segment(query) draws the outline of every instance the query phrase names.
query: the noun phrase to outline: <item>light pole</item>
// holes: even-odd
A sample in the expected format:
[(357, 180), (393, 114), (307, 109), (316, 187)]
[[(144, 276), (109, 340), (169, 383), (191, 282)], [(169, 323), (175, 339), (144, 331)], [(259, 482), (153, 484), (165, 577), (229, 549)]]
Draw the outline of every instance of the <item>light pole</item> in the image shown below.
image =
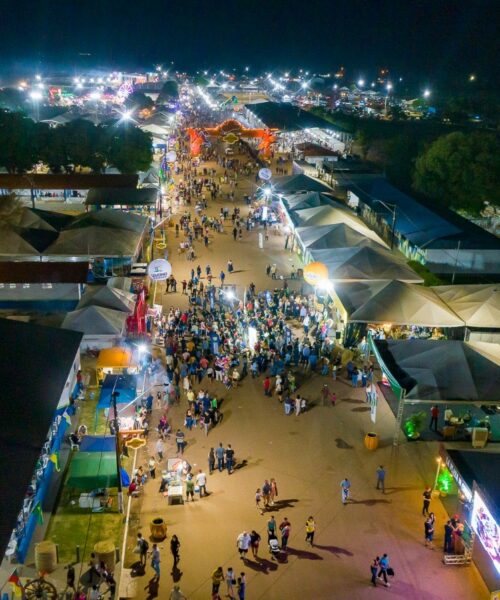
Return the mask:
[(118, 509), (120, 513), (124, 513), (123, 495), (121, 475), (120, 449), (119, 438), (119, 424), (117, 408), (117, 402), (116, 398), (121, 394), (119, 392), (115, 391), (117, 380), (116, 381), (111, 395), (112, 401), (114, 414), (115, 428), (115, 451), (116, 463), (118, 495)]
[(43, 96), (41, 92), (37, 90), (34, 90), (30, 92), (30, 97), (32, 100), (35, 107), (36, 121), (39, 122), (40, 118), (39, 107), (39, 103)]
[(387, 91), (387, 94), (385, 100), (385, 115), (387, 118), (387, 106), (390, 92), (392, 89), (392, 84), (388, 83), (386, 87)]
[(391, 250), (393, 249), (394, 245), (395, 230), (396, 220), (396, 214), (397, 206), (394, 204), (387, 203), (381, 200), (377, 200), (375, 201), (381, 204), (389, 210), (392, 215), (391, 237), (390, 246)]

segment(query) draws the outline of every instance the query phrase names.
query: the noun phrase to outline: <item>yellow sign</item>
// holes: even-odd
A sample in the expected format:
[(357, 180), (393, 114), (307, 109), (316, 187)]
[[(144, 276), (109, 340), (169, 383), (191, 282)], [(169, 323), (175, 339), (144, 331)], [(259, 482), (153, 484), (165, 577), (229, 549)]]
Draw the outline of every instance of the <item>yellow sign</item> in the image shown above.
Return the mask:
[(138, 437), (134, 437), (134, 438), (127, 440), (125, 443), (126, 446), (135, 450), (137, 450), (142, 447), (146, 445), (146, 440), (143, 438)]
[(228, 133), (228, 134), (224, 136), (223, 141), (227, 143), (232, 144), (236, 143), (239, 139), (238, 136), (233, 133)]

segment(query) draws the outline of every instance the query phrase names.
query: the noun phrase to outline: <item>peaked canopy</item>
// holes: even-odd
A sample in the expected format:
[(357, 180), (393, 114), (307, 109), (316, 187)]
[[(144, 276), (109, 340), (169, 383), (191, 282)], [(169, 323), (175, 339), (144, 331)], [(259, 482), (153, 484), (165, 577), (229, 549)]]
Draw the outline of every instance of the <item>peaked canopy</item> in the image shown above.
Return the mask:
[(113, 288), (106, 286), (98, 286), (94, 287), (88, 287), (85, 293), (78, 304), (77, 309), (81, 309), (90, 306), (97, 306), (127, 313), (132, 313), (135, 306), (135, 296), (131, 293), (117, 288)]
[(0, 255), (5, 255), (10, 257), (21, 256), (25, 257), (30, 256), (39, 256), (39, 251), (30, 243), (16, 230), (18, 228), (6, 227), (2, 227), (0, 230)]
[(115, 436), (97, 436), (85, 435), (82, 440), (79, 448), (80, 452), (87, 452), (91, 453), (100, 452), (115, 452), (116, 440)]
[(56, 231), (57, 229), (50, 224), (47, 220), (43, 218), (40, 211), (26, 207), (22, 207), (21, 210), (9, 216), (9, 223), (16, 226), (25, 228), (36, 229), (41, 229), (51, 231)]
[(142, 235), (134, 232), (117, 229), (112, 229), (95, 226), (89, 226), (83, 228), (66, 230), (61, 232), (57, 240), (47, 248), (45, 254), (59, 256), (85, 256), (110, 257), (125, 257), (137, 255), (141, 241)]
[(138, 233), (143, 233), (148, 220), (147, 218), (133, 213), (126, 213), (112, 209), (102, 209), (83, 214), (75, 218), (73, 222), (66, 229), (79, 229), (94, 226), (130, 231)]
[(319, 207), (307, 208), (293, 211), (290, 216), (297, 227), (306, 227), (345, 224), (366, 237), (376, 242), (383, 247), (387, 247), (387, 245), (376, 233), (371, 230), (350, 210), (342, 206), (332, 202), (332, 204), (317, 206)]
[(483, 328), (491, 328), (500, 329), (500, 284), (479, 284), (476, 285), (436, 286), (431, 289), (457, 314), (458, 314), (468, 327)]
[(109, 287), (119, 289), (130, 293), (132, 286), (132, 278), (126, 277), (112, 277), (108, 279), (106, 285)]
[(67, 314), (62, 324), (62, 329), (69, 329), (82, 332), (86, 335), (122, 335), (125, 329), (127, 314), (121, 311), (113, 310), (99, 306), (88, 306), (88, 307), (73, 311)]
[(329, 279), (336, 281), (357, 281), (398, 280), (413, 283), (422, 283), (423, 281), (418, 275), (403, 262), (398, 260), (389, 252), (382, 248), (363, 247), (341, 248), (333, 250), (310, 250), (314, 261), (322, 262), (327, 266), (329, 273)]
[(288, 211), (294, 211), (300, 209), (312, 208), (322, 206), (327, 200), (322, 194), (316, 191), (310, 192), (300, 192), (283, 196), (282, 200)]
[(274, 189), (279, 193), (285, 194), (286, 193), (291, 193), (301, 191), (311, 191), (326, 192), (331, 191), (331, 188), (327, 185), (313, 178), (303, 174), (298, 174), (294, 175), (273, 178)]
[[(416, 325), (424, 327), (463, 327), (464, 323), (452, 310), (447, 307), (431, 289), (398, 281), (391, 281), (378, 286), (378, 290), (372, 288), (372, 294), (350, 314), (350, 322), (379, 323), (391, 323), (399, 325)], [(344, 284), (344, 295), (348, 286), (364, 284)], [(336, 289), (336, 293), (340, 295), (340, 291)], [(360, 293), (356, 296), (360, 299)]]
[(380, 247), (378, 244), (368, 239), (361, 233), (342, 223), (337, 224), (319, 226), (317, 227), (300, 227), (295, 230), (302, 244), (306, 248), (311, 249), (324, 250), (336, 248), (343, 248), (365, 246)]
[(404, 341), (388, 340), (376, 340), (376, 345), (388, 369), (406, 391), (406, 399), (434, 400), (495, 401), (500, 402), (500, 370), (497, 365), (463, 342), (454, 340), (432, 340), (413, 339)]

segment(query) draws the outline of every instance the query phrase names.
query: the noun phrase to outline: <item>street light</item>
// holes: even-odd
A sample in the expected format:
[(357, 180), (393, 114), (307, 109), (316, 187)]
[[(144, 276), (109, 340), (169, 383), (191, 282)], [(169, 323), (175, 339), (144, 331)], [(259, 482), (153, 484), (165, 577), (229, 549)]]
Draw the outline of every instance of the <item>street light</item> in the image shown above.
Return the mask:
[(423, 93), (423, 97), (425, 98), (429, 98), (431, 94), (431, 91), (429, 89), (425, 89)]
[(32, 100), (34, 104), (36, 112), (36, 120), (38, 123), (40, 115), (39, 110), (39, 103), (43, 96), (41, 92), (37, 90), (34, 90), (30, 92), (30, 97)]
[(391, 83), (388, 83), (386, 87), (387, 93), (385, 100), (385, 116), (387, 116), (387, 107), (389, 95), (392, 88), (393, 87)]
[(303, 89), (307, 89), (309, 84), (307, 84), (309, 83), (305, 81), (301, 83), (302, 90)]
[(365, 84), (365, 80), (363, 79), (359, 79), (357, 83), (360, 88), (364, 86)]

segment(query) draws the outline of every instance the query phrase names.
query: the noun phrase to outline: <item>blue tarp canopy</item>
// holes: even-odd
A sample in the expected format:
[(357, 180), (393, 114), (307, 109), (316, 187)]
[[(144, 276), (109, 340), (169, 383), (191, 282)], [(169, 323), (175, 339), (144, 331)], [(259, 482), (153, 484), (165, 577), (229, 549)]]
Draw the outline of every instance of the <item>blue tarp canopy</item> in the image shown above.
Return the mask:
[(85, 452), (114, 452), (116, 445), (115, 436), (96, 436), (86, 435), (82, 440), (80, 447), (80, 451)]
[(136, 396), (136, 392), (137, 384), (135, 375), (118, 375), (108, 374), (105, 378), (102, 387), (97, 409), (102, 409), (109, 408), (111, 404), (111, 396), (113, 391), (120, 393), (117, 397), (117, 404), (123, 404), (128, 403), (134, 400)]

